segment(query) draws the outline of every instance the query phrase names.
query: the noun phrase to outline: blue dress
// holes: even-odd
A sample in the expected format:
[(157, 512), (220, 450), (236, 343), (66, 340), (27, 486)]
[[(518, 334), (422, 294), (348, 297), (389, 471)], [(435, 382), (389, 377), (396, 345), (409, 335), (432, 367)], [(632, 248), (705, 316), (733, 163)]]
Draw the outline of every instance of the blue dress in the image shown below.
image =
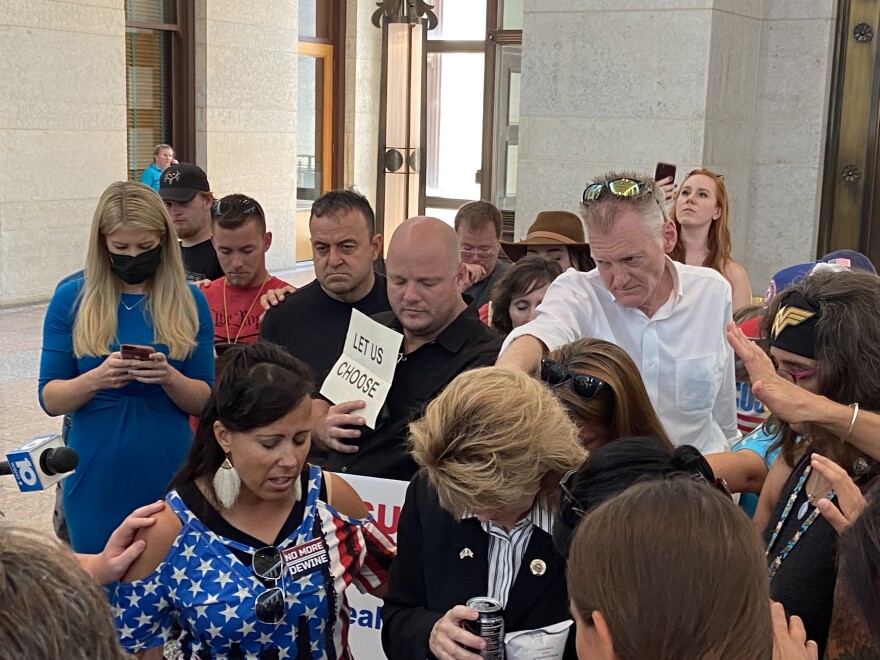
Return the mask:
[[(86, 404), (72, 412), (68, 443), (79, 455), (79, 464), (75, 472), (63, 482), (64, 504), (72, 545), (76, 552), (100, 553), (112, 532), (135, 508), (162, 498), (172, 477), (188, 453), (192, 437), (187, 414), (176, 406), (160, 386), (133, 381), (121, 389), (102, 389)], [(40, 402), (45, 410), (42, 398), (43, 389), (49, 381), (71, 379), (99, 366), (107, 356), (75, 358), (72, 346), (72, 330), (78, 304), (77, 298), (84, 281), (76, 280), (60, 286), (50, 302), (45, 319), (39, 383)], [(199, 327), (195, 351), (185, 360), (169, 360), (170, 364), (186, 376), (213, 385), (214, 371), (213, 342), (213, 324), (206, 300), (196, 287), (190, 286), (198, 309)], [(111, 351), (118, 350), (120, 343), (148, 345), (167, 355), (168, 347), (155, 342), (144, 294), (123, 294), (117, 313), (119, 342), (111, 345)]]

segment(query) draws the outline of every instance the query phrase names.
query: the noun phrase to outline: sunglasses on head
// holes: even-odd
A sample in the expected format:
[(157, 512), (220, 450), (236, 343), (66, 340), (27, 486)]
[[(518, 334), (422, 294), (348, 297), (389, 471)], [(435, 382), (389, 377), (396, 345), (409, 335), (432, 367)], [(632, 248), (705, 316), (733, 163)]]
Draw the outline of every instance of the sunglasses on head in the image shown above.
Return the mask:
[(607, 383), (596, 377), (584, 374), (571, 373), (563, 364), (544, 357), (541, 362), (541, 380), (552, 387), (561, 385), (570, 380), (572, 393), (585, 400), (593, 400)]
[[(692, 170), (685, 175), (684, 180), (689, 179), (692, 175), (696, 174), (698, 174), (707, 175), (703, 172), (696, 170)], [(716, 173), (713, 173), (715, 177), (720, 178), (718, 179), (724, 180), (724, 175)]]
[(212, 215), (218, 217), (233, 212), (243, 215), (257, 214), (264, 219), (266, 217), (261, 206), (257, 201), (247, 197), (239, 195), (229, 195), (219, 200), (212, 205), (211, 210)]
[[(252, 556), (252, 569), (256, 577), (274, 582), (274, 586), (270, 587), (256, 597), (255, 604), (255, 615), (260, 622), (268, 624), (277, 624), (283, 620), (286, 612), (285, 595), (283, 587), (283, 578), (285, 570), (285, 564), (280, 550), (272, 546), (267, 546), (254, 552)], [(282, 587), (278, 586), (280, 580)]]
[(588, 185), (584, 191), (582, 196), (582, 200), (585, 205), (597, 202), (602, 196), (604, 191), (607, 190), (616, 197), (621, 198), (635, 198), (640, 196), (647, 191), (658, 205), (665, 219), (666, 213), (660, 201), (646, 182), (637, 179), (622, 177), (607, 181), (599, 182)]

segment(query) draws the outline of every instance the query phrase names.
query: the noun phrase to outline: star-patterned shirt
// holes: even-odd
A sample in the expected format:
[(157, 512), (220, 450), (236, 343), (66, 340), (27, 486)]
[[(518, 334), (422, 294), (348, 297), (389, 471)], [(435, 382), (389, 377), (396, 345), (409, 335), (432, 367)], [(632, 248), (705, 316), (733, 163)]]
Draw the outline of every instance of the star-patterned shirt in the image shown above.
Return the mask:
[[(319, 658), (350, 658), (348, 643), (349, 610), (344, 591), (352, 582), (362, 591), (372, 590), (386, 582), (388, 568), (395, 553), (395, 543), (376, 526), (371, 516), (361, 520), (342, 515), (325, 502), (322, 496), (322, 470), (312, 465), (303, 476), (304, 505), (295, 506), (276, 546), (289, 554), (284, 576), (274, 583), (256, 578), (249, 561), (253, 552), (266, 545), (224, 524), (213, 509), (198, 518), (178, 491), (169, 492), (166, 501), (184, 523), (173, 545), (157, 569), (140, 581), (117, 584), (110, 592), (121, 645), (131, 653), (160, 645), (169, 638), (175, 612), (183, 630), (180, 643), (185, 657), (271, 660), (302, 657)], [(254, 609), (257, 596), (276, 585), (285, 592), (285, 616), (278, 624), (267, 624), (257, 620)], [(298, 559), (296, 551), (315, 539), (320, 539), (316, 562)], [(187, 490), (188, 501), (197, 490)], [(197, 508), (207, 505), (202, 497)]]

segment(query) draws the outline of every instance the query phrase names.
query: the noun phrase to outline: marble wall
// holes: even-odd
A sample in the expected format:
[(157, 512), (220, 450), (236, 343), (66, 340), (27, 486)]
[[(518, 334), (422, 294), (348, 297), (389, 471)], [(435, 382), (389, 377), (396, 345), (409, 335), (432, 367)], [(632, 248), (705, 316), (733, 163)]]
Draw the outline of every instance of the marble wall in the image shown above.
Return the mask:
[(273, 245), (266, 257), (269, 268), (275, 270), (294, 267), (295, 259), (297, 49), (298, 0), (261, 0), (259, 13), (250, 4), (231, 0), (198, 0), (196, 7), (196, 95), (197, 163), (205, 169), (214, 194), (218, 196), (236, 192), (255, 196), (266, 211), (268, 229), (273, 232)]
[(723, 173), (731, 194), (734, 255), (749, 271), (754, 291), (759, 294), (778, 266), (813, 258), (820, 192), (822, 148), (830, 79), (834, 18), (834, 0), (668, 0), (662, 4), (643, 0), (526, 0), (524, 20), (517, 237), (522, 236), (539, 209), (560, 208), (575, 211), (586, 180), (609, 169), (633, 169), (651, 173), (657, 160), (677, 163), (680, 175), (701, 164)]
[(754, 144), (749, 190), (748, 255), (742, 255), (752, 278), (753, 289), (763, 292), (770, 277), (782, 266), (815, 259), (828, 113), (837, 2), (830, 0), (764, 0), (764, 17), (762, 21)]
[(123, 1), (119, 0), (32, 0), (0, 3), (0, 86), (4, 90), (0, 97), (0, 307), (48, 299), (59, 279), (82, 267), (92, 215), (100, 194), (112, 181), (126, 179), (126, 87)]
[[(539, 209), (561, 208), (575, 211), (586, 180), (613, 167), (651, 171), (658, 159), (678, 163), (680, 173), (702, 164), (724, 172), (733, 200), (734, 256), (748, 267), (756, 294), (778, 266), (812, 258), (817, 226), (836, 2), (830, 0), (525, 0), (518, 189), (517, 235), (521, 237)], [(91, 215), (101, 191), (112, 181), (126, 178), (126, 92), (123, 0), (32, 0), (0, 3), (0, 57), (6, 64), (0, 73), (0, 209), (0, 307), (46, 300), (60, 278), (81, 267)], [(245, 192), (261, 200), (276, 240), (268, 257), (271, 269), (291, 268), (295, 260), (297, 23), (298, 0), (262, 0), (260, 12), (236, 0), (196, 0), (196, 161), (205, 168), (215, 193)], [(373, 4), (347, 0), (344, 185), (356, 185), (375, 203), (381, 32), (370, 24)]]
[(356, 186), (375, 208), (377, 172), (379, 118), (379, 94), (381, 70), (381, 29), (375, 27), (370, 20), (376, 7), (371, 3), (348, 0), (347, 7), (345, 114), (345, 144), (344, 187)]

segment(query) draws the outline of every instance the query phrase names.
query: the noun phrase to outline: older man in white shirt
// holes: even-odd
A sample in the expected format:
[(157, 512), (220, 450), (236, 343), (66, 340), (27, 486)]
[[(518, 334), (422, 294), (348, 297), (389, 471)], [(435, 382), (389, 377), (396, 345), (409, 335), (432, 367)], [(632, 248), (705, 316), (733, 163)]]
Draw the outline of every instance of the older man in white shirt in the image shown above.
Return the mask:
[(732, 315), (731, 290), (726, 280), (715, 270), (676, 263), (664, 255), (676, 242), (676, 229), (663, 210), (654, 181), (629, 173), (609, 173), (586, 186), (582, 208), (596, 269), (586, 273), (568, 270), (551, 285), (533, 321), (515, 329), (508, 337), (496, 364), (537, 373), (541, 357), (550, 349), (587, 336), (612, 341), (627, 351), (639, 368), (652, 402), (673, 443), (693, 445), (705, 454), (724, 451), (739, 438), (736, 422), (733, 352), (725, 340), (725, 327)]

